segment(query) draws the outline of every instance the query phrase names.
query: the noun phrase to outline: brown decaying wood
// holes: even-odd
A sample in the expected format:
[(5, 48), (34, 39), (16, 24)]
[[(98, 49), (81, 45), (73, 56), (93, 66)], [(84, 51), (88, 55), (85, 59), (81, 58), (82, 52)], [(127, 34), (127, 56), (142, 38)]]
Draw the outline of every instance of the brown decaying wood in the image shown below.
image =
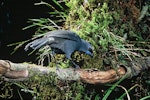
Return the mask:
[(95, 84), (101, 83), (102, 84), (111, 82), (115, 81), (119, 79), (126, 74), (126, 72), (124, 68), (123, 67), (119, 67), (121, 68), (118, 68), (118, 70), (111, 69), (107, 71), (93, 71), (91, 72), (83, 70), (79, 71), (81, 80), (85, 81), (86, 83)]
[(3, 60), (0, 60), (0, 75), (2, 75), (6, 73), (8, 71), (10, 67), (9, 63)]

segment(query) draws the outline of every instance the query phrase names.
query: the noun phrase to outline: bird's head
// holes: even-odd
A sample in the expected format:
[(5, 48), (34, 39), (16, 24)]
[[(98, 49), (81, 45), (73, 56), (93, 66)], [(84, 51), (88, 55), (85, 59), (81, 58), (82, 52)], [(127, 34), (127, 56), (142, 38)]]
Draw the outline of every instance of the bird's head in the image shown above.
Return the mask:
[(81, 38), (82, 44), (80, 47), (80, 50), (90, 56), (93, 57), (94, 53), (93, 55), (93, 49), (92, 45), (88, 42), (82, 39)]

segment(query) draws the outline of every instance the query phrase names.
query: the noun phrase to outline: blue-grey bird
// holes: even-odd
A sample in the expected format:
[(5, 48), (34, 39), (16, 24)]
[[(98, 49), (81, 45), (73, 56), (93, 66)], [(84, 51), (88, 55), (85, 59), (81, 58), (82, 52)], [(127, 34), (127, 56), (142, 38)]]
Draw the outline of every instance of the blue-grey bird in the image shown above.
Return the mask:
[(46, 34), (46, 35), (40, 38), (36, 39), (29, 43), (25, 46), (25, 51), (27, 51), (29, 47), (33, 49), (38, 49), (44, 46), (48, 45), (51, 49), (53, 53), (60, 54), (65, 54), (65, 57), (70, 60), (71, 60), (73, 64), (77, 67), (77, 65), (73, 62), (71, 58), (72, 54), (76, 51), (80, 51), (83, 52), (88, 55), (92, 57), (93, 57), (93, 49), (92, 45), (88, 42), (80, 38), (75, 32), (68, 30), (54, 30), (56, 31), (51, 31), (47, 33)]

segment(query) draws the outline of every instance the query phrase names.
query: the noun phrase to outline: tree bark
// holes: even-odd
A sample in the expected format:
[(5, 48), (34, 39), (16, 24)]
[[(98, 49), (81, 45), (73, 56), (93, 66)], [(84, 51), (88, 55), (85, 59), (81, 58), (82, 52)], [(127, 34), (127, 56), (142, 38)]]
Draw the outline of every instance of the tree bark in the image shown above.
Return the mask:
[(53, 67), (46, 67), (34, 64), (24, 63), (14, 63), (10, 61), (6, 60), (0, 60), (0, 76), (6, 81), (24, 81), (36, 74), (47, 75), (51, 73), (55, 74), (58, 78), (62, 80), (75, 81), (79, 80), (83, 81), (87, 83), (94, 84), (103, 84), (113, 82), (118, 80), (124, 76), (125, 76), (128, 78), (132, 78), (132, 77), (137, 75), (142, 71), (149, 68), (150, 66), (150, 57), (145, 57), (147, 58), (140, 58), (128, 63), (128, 65), (127, 66), (121, 65), (120, 64), (117, 70), (113, 69), (108, 70), (106, 71), (102, 71), (94, 69), (79, 69), (69, 68), (63, 69), (61, 68), (57, 69)]

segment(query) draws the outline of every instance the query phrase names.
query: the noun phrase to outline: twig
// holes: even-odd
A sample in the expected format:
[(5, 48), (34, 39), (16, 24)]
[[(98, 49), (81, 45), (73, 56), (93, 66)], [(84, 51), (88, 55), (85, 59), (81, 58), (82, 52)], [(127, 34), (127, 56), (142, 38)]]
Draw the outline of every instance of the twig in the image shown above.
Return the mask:
[(122, 85), (117, 85), (117, 87), (121, 87), (126, 93), (128, 100), (131, 100), (128, 92), (125, 87), (121, 86)]

